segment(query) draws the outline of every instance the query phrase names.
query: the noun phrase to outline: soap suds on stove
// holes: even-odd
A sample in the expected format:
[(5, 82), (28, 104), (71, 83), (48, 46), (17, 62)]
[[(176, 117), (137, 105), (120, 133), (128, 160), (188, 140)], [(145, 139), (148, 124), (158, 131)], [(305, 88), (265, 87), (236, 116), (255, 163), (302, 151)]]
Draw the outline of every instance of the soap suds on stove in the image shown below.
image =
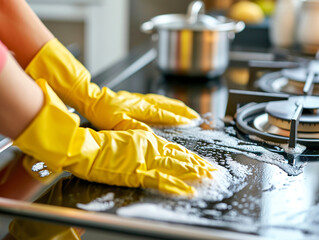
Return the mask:
[(89, 211), (105, 211), (112, 208), (115, 205), (114, 200), (114, 193), (108, 193), (90, 202), (85, 204), (83, 203), (77, 203), (76, 206), (81, 209)]
[[(229, 204), (222, 202), (225, 199), (232, 197), (234, 193), (238, 192), (247, 186), (247, 179), (252, 173), (250, 167), (242, 164), (234, 160), (231, 154), (226, 151), (223, 153), (219, 152), (213, 153), (211, 146), (211, 141), (206, 141), (206, 139), (202, 138), (198, 128), (192, 128), (184, 129), (178, 128), (178, 130), (159, 129), (155, 129), (155, 133), (169, 140), (177, 142), (194, 151), (212, 163), (218, 170), (212, 172), (213, 179), (204, 179), (199, 182), (189, 183), (195, 187), (197, 191), (197, 195), (191, 199), (175, 198), (171, 196), (157, 203), (143, 202), (119, 208), (116, 212), (119, 215), (127, 217), (136, 217), (166, 221), (193, 224), (221, 226), (222, 227), (228, 227), (233, 224), (232, 228), (236, 228), (236, 222), (224, 222), (216, 220), (222, 216), (222, 211), (229, 210), (233, 213), (235, 212)], [(234, 216), (241, 221), (246, 223), (247, 229), (244, 229), (242, 225), (240, 231), (250, 231), (257, 226), (252, 223), (250, 218), (243, 216), (239, 217), (236, 213)], [(207, 210), (207, 202), (216, 202), (214, 209)], [(233, 215), (228, 215), (230, 219), (234, 220)], [(203, 136), (210, 139), (210, 135)], [(216, 219), (204, 217), (205, 215)], [(176, 141), (178, 137), (180, 141)], [(200, 140), (201, 144), (197, 144)], [(220, 138), (225, 137), (220, 135)]]
[(226, 198), (231, 197), (234, 193), (239, 191), (247, 185), (245, 180), (247, 176), (251, 174), (250, 168), (239, 163), (233, 161), (227, 158), (226, 160), (228, 167), (226, 168), (217, 164), (214, 160), (210, 162), (212, 162), (217, 170), (210, 173), (213, 175), (213, 179), (204, 179), (200, 182), (190, 183), (195, 187), (197, 191), (197, 195), (196, 195), (195, 199), (202, 199), (210, 201), (221, 201)]
[[(167, 139), (167, 140), (179, 143), (183, 145), (187, 148), (194, 151), (204, 157), (209, 155), (208, 160), (215, 159), (214, 154), (210, 155), (209, 152), (217, 149), (220, 151), (243, 155), (256, 160), (278, 166), (280, 168), (288, 174), (294, 176), (301, 174), (303, 170), (303, 165), (299, 166), (289, 164), (283, 155), (270, 151), (263, 147), (251, 142), (244, 141), (230, 135), (226, 132), (222, 130), (204, 130), (199, 127), (184, 129), (155, 129), (155, 133)], [(303, 146), (298, 146), (296, 154), (300, 154), (304, 150)]]
[[(297, 175), (302, 172), (302, 168), (295, 168), (289, 165), (282, 155), (268, 150), (254, 143), (243, 141), (233, 137), (231, 132), (216, 130), (204, 130), (198, 127), (189, 127), (191, 128), (159, 129), (153, 129), (156, 134), (165, 138), (170, 141), (176, 142), (195, 152), (213, 164), (218, 170), (212, 172), (213, 179), (204, 179), (200, 182), (190, 182), (197, 189), (197, 195), (192, 199), (168, 196), (157, 193), (154, 195), (154, 191), (146, 190), (145, 195), (136, 202), (126, 205), (121, 205), (117, 208), (116, 198), (110, 193), (85, 204), (77, 204), (78, 208), (94, 211), (106, 211), (112, 208), (116, 210), (116, 214), (120, 216), (142, 218), (179, 223), (204, 225), (237, 229), (242, 232), (256, 231), (260, 226), (249, 216), (254, 214), (254, 211), (259, 204), (259, 199), (252, 196), (243, 195), (241, 199), (235, 199), (238, 201), (227, 202), (228, 198), (232, 197), (235, 193), (239, 192), (244, 188), (253, 186), (247, 186), (248, 178), (253, 178), (253, 166), (243, 164), (236, 160), (236, 155), (241, 154), (253, 159), (275, 165), (291, 175)], [(148, 198), (148, 194), (153, 197), (157, 195), (157, 201), (153, 202), (152, 197)]]

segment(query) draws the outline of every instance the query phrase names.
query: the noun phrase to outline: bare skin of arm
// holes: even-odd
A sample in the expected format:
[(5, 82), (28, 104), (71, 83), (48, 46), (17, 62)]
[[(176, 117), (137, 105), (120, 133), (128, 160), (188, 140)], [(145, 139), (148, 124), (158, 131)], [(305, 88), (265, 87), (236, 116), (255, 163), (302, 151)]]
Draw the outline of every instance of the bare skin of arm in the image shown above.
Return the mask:
[(13, 139), (18, 137), (38, 113), (42, 107), (43, 103), (43, 94), (40, 88), (23, 70), (11, 55), (8, 53), (7, 59), (3, 69), (0, 73), (0, 133)]
[[(8, 54), (3, 68), (0, 72), (0, 134), (7, 136), (14, 140), (18, 137), (36, 116), (41, 109), (44, 101), (43, 93), (39, 86), (26, 74), (16, 61), (11, 54), (7, 53)], [(27, 196), (34, 190), (37, 190), (40, 183), (32, 179), (28, 181), (27, 180), (28, 192), (24, 192), (25, 196), (19, 196), (20, 200)], [(84, 229), (78, 228), (74, 228), (80, 236), (84, 233)], [(15, 239), (8, 234), (5, 239)], [(16, 178), (13, 179), (15, 182)]]
[(22, 68), (25, 69), (28, 64), (45, 43), (54, 37), (53, 35), (46, 27), (36, 15), (25, 0), (0, 0), (0, 38), (3, 43), (8, 47), (8, 49), (14, 52), (14, 56)]
[[(46, 27), (36, 15), (25, 0), (0, 0), (0, 40), (14, 53), (14, 57), (8, 54), (6, 63), (0, 74), (0, 134), (7, 136), (14, 140), (17, 138), (36, 116), (42, 107), (44, 99), (42, 91), (34, 81), (23, 71), (41, 48), (50, 40), (55, 37)], [(84, 229), (76, 228), (77, 232), (81, 235), (84, 233)], [(6, 239), (13, 239), (8, 235)]]
[(51, 33), (34, 13), (25, 0), (0, 0), (0, 39), (14, 54), (15, 60), (9, 53), (5, 65), (3, 69), (0, 73), (0, 133), (14, 139), (23, 131), (41, 109), (43, 102), (43, 95), (41, 90), (27, 74), (20, 67), (25, 68), (45, 43), (54, 37)]

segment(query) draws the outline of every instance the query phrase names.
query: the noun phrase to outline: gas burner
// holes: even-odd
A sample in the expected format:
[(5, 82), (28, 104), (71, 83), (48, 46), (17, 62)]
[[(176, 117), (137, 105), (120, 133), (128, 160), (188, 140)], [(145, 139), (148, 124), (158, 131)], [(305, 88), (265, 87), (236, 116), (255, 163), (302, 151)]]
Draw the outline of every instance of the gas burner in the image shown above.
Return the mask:
[[(319, 60), (313, 60), (306, 62), (299, 63), (289, 62), (280, 62), (272, 61), (268, 62), (256, 61), (252, 61), (249, 63), (250, 71), (250, 77), (248, 85), (249, 88), (256, 87), (266, 92), (275, 93), (286, 93), (292, 95), (305, 95), (305, 89), (311, 93), (307, 95), (319, 95), (319, 78), (318, 74), (319, 70)], [(261, 72), (259, 71), (266, 72), (260, 77), (257, 81), (257, 72)]]
[(299, 96), (297, 97), (291, 97), (285, 101), (275, 101), (269, 102), (266, 106), (265, 111), (268, 116), (268, 120), (270, 124), (275, 126), (286, 130), (290, 130), (291, 126), (291, 120), (299, 105), (302, 105), (303, 109), (299, 121), (298, 128), (298, 132), (319, 132), (319, 111), (318, 113), (319, 105), (319, 97), (309, 96)]
[[(289, 137), (290, 133), (288, 130), (278, 127), (277, 126), (270, 123), (269, 119), (269, 115), (268, 115), (265, 113), (256, 117), (253, 122), (253, 125), (257, 130), (280, 136)], [(314, 133), (302, 132), (298, 132), (297, 137), (299, 138), (310, 139), (314, 138), (315, 139), (319, 139), (319, 133), (315, 132)]]
[[(226, 116), (235, 116), (237, 128), (242, 132), (249, 135), (254, 135), (261, 139), (268, 141), (282, 143), (288, 143), (290, 147), (295, 147), (296, 142), (311, 148), (319, 146), (319, 97), (315, 96), (291, 96), (248, 91), (230, 90), (229, 95), (229, 100), (226, 112)], [(246, 104), (235, 110), (232, 106), (237, 106), (240, 104)]]
[[(257, 86), (263, 91), (273, 93), (285, 93), (295, 95), (303, 95), (303, 89), (305, 84), (307, 73), (306, 69), (302, 68), (298, 68), (296, 69), (285, 69), (280, 71), (269, 73), (265, 73), (257, 82)], [(315, 77), (314, 80), (313, 95), (319, 95), (319, 77)]]
[[(304, 85), (307, 78), (308, 73), (307, 69), (303, 68), (295, 68), (291, 69), (284, 69), (280, 72), (282, 72), (283, 77), (287, 78), (289, 81), (294, 82), (298, 82)], [(314, 79), (315, 84), (316, 83), (319, 83), (319, 78), (317, 75)]]

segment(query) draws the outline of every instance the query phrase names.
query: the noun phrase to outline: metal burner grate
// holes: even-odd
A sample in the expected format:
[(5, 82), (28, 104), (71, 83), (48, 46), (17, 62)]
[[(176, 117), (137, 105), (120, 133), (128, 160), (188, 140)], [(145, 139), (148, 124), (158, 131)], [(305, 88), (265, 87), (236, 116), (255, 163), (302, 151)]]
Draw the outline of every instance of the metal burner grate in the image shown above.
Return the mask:
[[(318, 97), (308, 96), (297, 98), (279, 94), (272, 94), (249, 91), (230, 90), (229, 95), (229, 99), (226, 112), (226, 116), (235, 117), (236, 119), (236, 127), (242, 132), (249, 135), (254, 135), (266, 141), (269, 141), (283, 143), (289, 143), (289, 147), (295, 147), (295, 143), (299, 143), (312, 148), (317, 147), (319, 143), (318, 130), (319, 125), (317, 123), (318, 115), (314, 115), (316, 124), (310, 125), (308, 116), (302, 116), (302, 109), (308, 110), (317, 106), (319, 99)], [(277, 113), (279, 114), (283, 114), (286, 121), (289, 122), (289, 127), (284, 128), (272, 124), (268, 119), (267, 106), (271, 106), (277, 102), (282, 103), (291, 104), (298, 103), (298, 105), (293, 106), (293, 110), (286, 114), (284, 113), (285, 107), (281, 107)], [(313, 127), (312, 133), (309, 131), (306, 133), (296, 131), (301, 119), (301, 126)], [(251, 102), (256, 102), (253, 104), (249, 104), (242, 106), (239, 104), (245, 104)], [(280, 104), (274, 108), (276, 109), (283, 104)], [(301, 102), (302, 98), (308, 99)], [(233, 106), (239, 107), (235, 110)], [(316, 108), (315, 113), (318, 113)]]

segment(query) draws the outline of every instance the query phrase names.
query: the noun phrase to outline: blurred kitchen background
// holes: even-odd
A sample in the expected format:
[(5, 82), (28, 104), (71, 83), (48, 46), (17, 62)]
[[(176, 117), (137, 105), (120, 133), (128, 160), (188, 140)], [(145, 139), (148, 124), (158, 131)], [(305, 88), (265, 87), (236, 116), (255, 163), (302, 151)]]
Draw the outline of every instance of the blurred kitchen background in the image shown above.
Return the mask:
[[(190, 0), (27, 0), (34, 10), (47, 26), (72, 52), (94, 75), (124, 57), (132, 49), (150, 40), (150, 36), (141, 33), (139, 29), (141, 24), (155, 16), (170, 13), (186, 13)], [(291, 47), (295, 42), (295, 35), (297, 11), (302, 0), (241, 0), (205, 0), (206, 13), (222, 14), (237, 20), (242, 20), (246, 22), (246, 29), (237, 36), (233, 43), (233, 48), (247, 47), (268, 49), (274, 47)], [(277, 17), (275, 30), (269, 31), (272, 15), (276, 12)], [(274, 11), (277, 5), (278, 12)]]

